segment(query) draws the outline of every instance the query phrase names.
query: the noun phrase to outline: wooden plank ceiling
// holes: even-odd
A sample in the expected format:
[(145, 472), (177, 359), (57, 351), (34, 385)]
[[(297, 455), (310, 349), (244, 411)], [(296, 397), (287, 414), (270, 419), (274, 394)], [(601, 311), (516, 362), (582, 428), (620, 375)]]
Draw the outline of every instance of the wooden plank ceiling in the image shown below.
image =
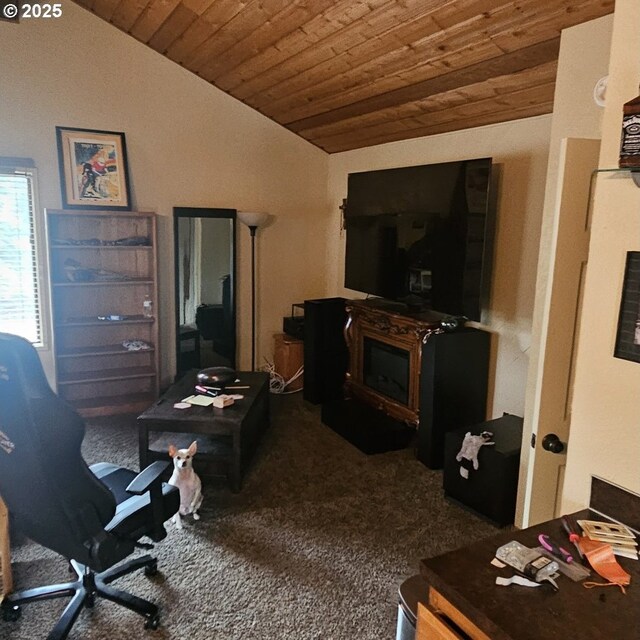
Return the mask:
[(615, 0), (76, 0), (80, 5), (224, 91), (330, 153), (532, 116), (551, 112), (561, 29), (613, 12)]

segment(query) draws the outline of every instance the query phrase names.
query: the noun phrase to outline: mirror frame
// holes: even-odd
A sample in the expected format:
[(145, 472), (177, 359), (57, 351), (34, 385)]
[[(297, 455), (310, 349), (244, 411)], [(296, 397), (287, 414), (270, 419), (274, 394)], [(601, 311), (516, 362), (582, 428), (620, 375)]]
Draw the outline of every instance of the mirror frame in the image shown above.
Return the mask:
[(174, 294), (175, 312), (174, 316), (175, 342), (175, 377), (177, 378), (179, 373), (180, 343), (179, 327), (180, 323), (180, 310), (179, 289), (180, 267), (178, 258), (179, 242), (179, 219), (186, 218), (229, 219), (232, 223), (233, 246), (231, 250), (231, 318), (233, 329), (233, 358), (231, 364), (232, 368), (236, 368), (237, 354), (237, 318), (236, 307), (237, 257), (236, 242), (237, 226), (237, 209), (215, 208), (185, 207), (173, 207), (174, 260)]

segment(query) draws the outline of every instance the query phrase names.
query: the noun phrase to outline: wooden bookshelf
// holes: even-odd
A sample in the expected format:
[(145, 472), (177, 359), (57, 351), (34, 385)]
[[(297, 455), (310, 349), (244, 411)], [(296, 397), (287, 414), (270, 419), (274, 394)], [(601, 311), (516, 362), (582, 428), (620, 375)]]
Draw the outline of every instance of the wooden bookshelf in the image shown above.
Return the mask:
[[(58, 393), (86, 417), (145, 410), (159, 395), (159, 330), (156, 311), (158, 297), (157, 280), (157, 238), (155, 213), (146, 212), (119, 212), (96, 210), (75, 211), (46, 210), (50, 266), (56, 370)], [(142, 310), (146, 295), (154, 304), (152, 317), (145, 317)], [(147, 348), (132, 351), (124, 345), (132, 341), (141, 341)]]

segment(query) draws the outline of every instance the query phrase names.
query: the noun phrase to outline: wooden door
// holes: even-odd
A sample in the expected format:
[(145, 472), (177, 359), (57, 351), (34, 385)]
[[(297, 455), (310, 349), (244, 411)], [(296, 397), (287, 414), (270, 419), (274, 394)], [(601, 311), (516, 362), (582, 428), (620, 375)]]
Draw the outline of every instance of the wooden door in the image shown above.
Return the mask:
[[(578, 337), (582, 295), (590, 237), (590, 190), (592, 172), (597, 166), (600, 144), (598, 140), (566, 139), (562, 143), (559, 166), (559, 190), (556, 208), (558, 218), (556, 244), (549, 267), (547, 287), (542, 300), (536, 303), (546, 305), (540, 336), (540, 351), (537, 369), (529, 372), (529, 384), (535, 385), (535, 399), (527, 405), (525, 418), (530, 420), (532, 443), (523, 442), (523, 446), (530, 446), (535, 441), (530, 453), (526, 472), (520, 483), (520, 495), (524, 491), (521, 526), (525, 527), (557, 517), (560, 506), (569, 436), (575, 352)], [(543, 448), (543, 441), (555, 434), (562, 445), (562, 451), (554, 453)]]

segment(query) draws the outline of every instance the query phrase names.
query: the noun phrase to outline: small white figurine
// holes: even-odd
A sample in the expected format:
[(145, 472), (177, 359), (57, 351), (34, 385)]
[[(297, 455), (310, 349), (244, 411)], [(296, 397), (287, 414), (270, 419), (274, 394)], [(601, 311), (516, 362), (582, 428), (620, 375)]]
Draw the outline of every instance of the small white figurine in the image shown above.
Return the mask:
[[(478, 454), (482, 446), (491, 445), (495, 445), (495, 442), (490, 441), (493, 436), (492, 432), (484, 431), (479, 435), (472, 435), (470, 431), (466, 433), (460, 450), (456, 456), (456, 460), (459, 462), (465, 459), (472, 462), (474, 470), (478, 470), (479, 466), (478, 459)], [(468, 479), (468, 470), (461, 466), (460, 471), (461, 476)]]

